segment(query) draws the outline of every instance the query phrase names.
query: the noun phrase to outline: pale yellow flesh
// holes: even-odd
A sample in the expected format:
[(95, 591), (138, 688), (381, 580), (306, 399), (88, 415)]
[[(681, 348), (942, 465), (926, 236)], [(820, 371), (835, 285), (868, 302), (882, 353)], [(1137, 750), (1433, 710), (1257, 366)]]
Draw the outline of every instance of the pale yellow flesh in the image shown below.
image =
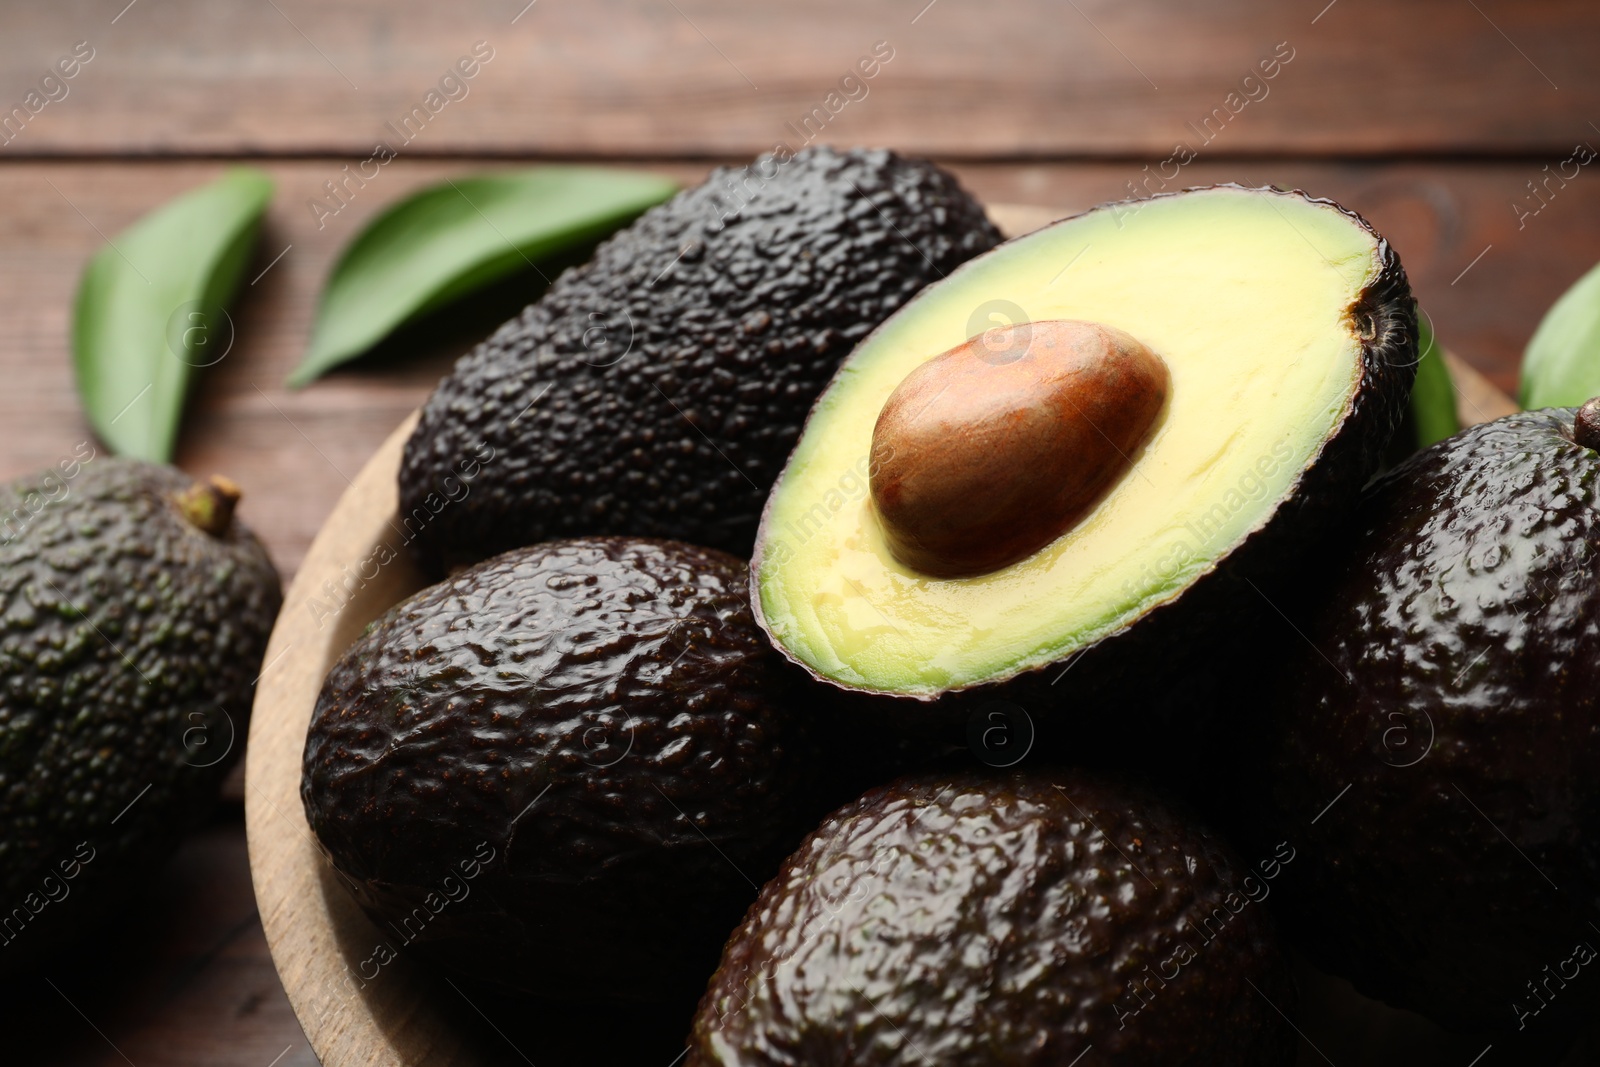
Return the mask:
[[(1057, 661), (1134, 621), (1153, 606), (1178, 595), (1253, 529), (1265, 523), (1346, 413), (1360, 375), (1360, 340), (1348, 311), (1380, 269), (1373, 235), (1336, 209), (1290, 196), (1218, 189), (1092, 213), (1022, 238), (958, 271), (897, 314), (855, 352), (819, 403), (767, 515), (757, 584), (767, 624), (789, 653), (824, 675), (853, 686), (918, 695), (934, 694)], [(974, 313), (997, 300), (1016, 306), (1025, 320), (1084, 319), (1116, 326), (1144, 342), (1166, 361), (1172, 375), (1169, 406), (1131, 470), (1083, 521), (1039, 552), (997, 573), (940, 581), (911, 572), (890, 557), (868, 499), (869, 448), (874, 421), (888, 395), (912, 368), (988, 327), (1008, 323), (1015, 309), (973, 322)]]

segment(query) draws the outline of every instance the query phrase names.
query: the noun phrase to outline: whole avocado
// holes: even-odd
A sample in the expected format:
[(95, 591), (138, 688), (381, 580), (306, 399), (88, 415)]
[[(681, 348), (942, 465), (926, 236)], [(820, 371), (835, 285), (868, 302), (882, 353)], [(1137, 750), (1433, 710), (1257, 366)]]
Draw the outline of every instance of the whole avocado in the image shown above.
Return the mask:
[(238, 490), (222, 478), (201, 484), (171, 468), (128, 459), (94, 457), (0, 486), (0, 974), (12, 975), (53, 957), (167, 856), (183, 832), (206, 814), (219, 783), (242, 747), (256, 677), (281, 599), (279, 576), (259, 541), (231, 514)]
[(1281, 1011), (1292, 1011), (1295, 989), (1263, 903), (1284, 863), (1270, 858), (1257, 872), (1238, 863), (1220, 839), (1144, 790), (1077, 770), (917, 775), (877, 788), (828, 817), (768, 884), (729, 943), (694, 1020), (688, 1067), (796, 1067), (961, 1064), (967, 1067), (1044, 1067), (1077, 1063), (1093, 1050), (1093, 1063), (1251, 1067), (1292, 1063), (1295, 1036)]
[(1371, 995), (1462, 1032), (1494, 1031), (1497, 1053), (1513, 1038), (1561, 1047), (1596, 997), (1594, 903), (1600, 896), (1600, 591), (1600, 434), (1593, 412), (1553, 409), (1515, 414), (1462, 432), (1419, 453), (1369, 487), (1331, 581), (1297, 623), (1306, 639), (1281, 695), (1269, 709), (1270, 817), (1274, 834), (1294, 834), (1304, 855), (1283, 890), (1299, 937), (1316, 962)]
[(430, 398), (407, 445), (399, 479), (402, 513), (418, 560), (440, 572), (522, 545), (556, 537), (619, 534), (676, 538), (748, 556), (765, 499), (815, 399), (854, 344), (926, 285), (1001, 240), (979, 205), (938, 167), (883, 151), (815, 147), (713, 172), (704, 183), (655, 208), (600, 246), (591, 262), (559, 276), (542, 298), (459, 361)]
[(500, 988), (577, 999), (669, 1000), (699, 986), (758, 885), (837, 798), (813, 799), (825, 770), (799, 679), (768, 645), (750, 616), (744, 563), (715, 550), (647, 539), (591, 538), (547, 543), (510, 552), (460, 572), (391, 609), (341, 657), (325, 681), (306, 741), (302, 795), (310, 825), (344, 881), (400, 951), (417, 951), (462, 976)]

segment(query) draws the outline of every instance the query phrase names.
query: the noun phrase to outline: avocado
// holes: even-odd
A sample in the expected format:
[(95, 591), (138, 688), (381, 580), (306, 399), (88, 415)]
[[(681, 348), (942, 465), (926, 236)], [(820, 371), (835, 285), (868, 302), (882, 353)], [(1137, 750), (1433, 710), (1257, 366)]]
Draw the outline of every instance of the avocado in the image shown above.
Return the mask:
[(1294, 931), (1316, 963), (1370, 995), (1461, 1032), (1494, 1031), (1498, 1054), (1509, 1038), (1537, 1037), (1560, 1045), (1600, 995), (1595, 903), (1600, 894), (1600, 600), (1600, 406), (1519, 413), (1477, 426), (1427, 448), (1373, 484), (1356, 510), (1341, 553), (1328, 558), (1329, 581), (1291, 615), (1304, 637), (1268, 707), (1266, 759), (1269, 830), (1297, 837), (1303, 854), (1281, 896), (1298, 918)]
[(1292, 845), (1248, 868), (1210, 831), (1140, 787), (1077, 770), (968, 772), (911, 776), (873, 790), (829, 816), (770, 881), (727, 945), (694, 1020), (687, 1067), (960, 1064), (969, 1067), (1094, 1063), (1245, 1067), (1289, 1064), (1295, 1051), (1293, 982), (1265, 903), (1274, 880), (1297, 855)]
[(281, 598), (279, 577), (263, 547), (233, 514), (239, 489), (223, 478), (199, 483), (172, 468), (129, 459), (96, 457), (88, 445), (50, 470), (0, 486), (0, 975), (15, 975), (52, 958), (131, 892), (171, 852), (182, 834), (206, 814), (221, 780), (242, 749), (256, 678)]
[(675, 538), (748, 556), (763, 500), (798, 435), (807, 410), (851, 347), (919, 290), (1001, 239), (979, 205), (942, 169), (883, 150), (840, 151), (822, 146), (762, 157), (749, 166), (717, 169), (701, 184), (654, 208), (600, 246), (591, 262), (561, 274), (540, 299), (459, 362), (430, 398), (407, 445), (399, 479), (402, 518), (418, 561), (439, 572), (521, 545), (563, 536), (628, 535)]
[(1139, 707), (1171, 698), (1238, 648), (1243, 620), (1268, 612), (1256, 589), (1274, 575), (1294, 570), (1327, 524), (1348, 512), (1400, 421), (1416, 366), (1417, 314), (1395, 251), (1356, 214), (1297, 192), (1222, 186), (1098, 208), (1011, 241), (968, 263), (912, 300), (857, 347), (818, 401), (764, 511), (752, 566), (757, 619), (786, 656), (834, 686), (920, 703), (1008, 690), (1033, 706)]
[(670, 541), (602, 537), (549, 542), (493, 557), (412, 596), (382, 617), (342, 655), (325, 680), (306, 739), (302, 796), (309, 823), (334, 867), (398, 952), (413, 950), (463, 977), (506, 990), (572, 999), (663, 1001), (703, 983), (728, 932), (783, 857), (840, 797), (822, 792), (825, 767), (805, 678), (778, 658), (750, 617), (746, 564), (721, 552)]

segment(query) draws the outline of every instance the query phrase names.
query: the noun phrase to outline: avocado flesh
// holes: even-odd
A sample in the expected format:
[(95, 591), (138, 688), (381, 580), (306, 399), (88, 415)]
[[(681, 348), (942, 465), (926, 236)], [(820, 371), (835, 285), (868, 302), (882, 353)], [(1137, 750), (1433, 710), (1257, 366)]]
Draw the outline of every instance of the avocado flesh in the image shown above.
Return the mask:
[[(1090, 212), (1005, 244), (920, 295), (861, 344), (823, 395), (768, 506), (755, 567), (764, 622), (784, 651), (825, 678), (853, 687), (916, 696), (963, 688), (1054, 662), (1124, 627), (1181, 592), (1273, 513), (1348, 413), (1362, 373), (1364, 329), (1355, 310), (1385, 268), (1380, 238), (1337, 207), (1293, 194), (1223, 187)], [(872, 422), (893, 389), (917, 364), (968, 339), (973, 310), (998, 301), (1013, 303), (1029, 320), (1082, 319), (1117, 327), (1141, 340), (1167, 362), (1172, 380), (1168, 410), (1132, 469), (1077, 526), (1032, 556), (992, 574), (953, 581), (922, 577), (894, 561), (866, 501)]]

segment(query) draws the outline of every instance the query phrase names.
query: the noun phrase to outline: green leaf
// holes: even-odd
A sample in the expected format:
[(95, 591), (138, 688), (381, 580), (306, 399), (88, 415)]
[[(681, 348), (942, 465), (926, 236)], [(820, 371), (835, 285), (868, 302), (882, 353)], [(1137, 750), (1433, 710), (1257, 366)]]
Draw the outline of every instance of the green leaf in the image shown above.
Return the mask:
[(261, 218), (274, 192), (272, 181), (258, 170), (236, 167), (215, 182), (186, 193), (141, 218), (93, 256), (80, 282), (74, 313), (72, 347), (78, 389), (91, 426), (113, 452), (157, 462), (170, 461), (193, 371), (223, 358), (233, 341), (233, 325), (226, 311), (252, 253)]
[(676, 192), (676, 182), (654, 175), (612, 169), (548, 166), (513, 172), (460, 178), (427, 188), (386, 209), (351, 242), (336, 264), (324, 290), (308, 352), (288, 383), (303, 386), (333, 367), (360, 355), (398, 328), (446, 304), (543, 259), (599, 239)]
[(1525, 350), (1519, 387), (1519, 401), (1525, 409), (1559, 406), (1577, 406), (1600, 393), (1600, 265), (1577, 281), (1547, 312)]
[(1419, 362), (1410, 401), (1417, 437), (1416, 446), (1420, 449), (1454, 435), (1460, 428), (1458, 419), (1454, 384), (1433, 333), (1431, 321), (1419, 308)]

